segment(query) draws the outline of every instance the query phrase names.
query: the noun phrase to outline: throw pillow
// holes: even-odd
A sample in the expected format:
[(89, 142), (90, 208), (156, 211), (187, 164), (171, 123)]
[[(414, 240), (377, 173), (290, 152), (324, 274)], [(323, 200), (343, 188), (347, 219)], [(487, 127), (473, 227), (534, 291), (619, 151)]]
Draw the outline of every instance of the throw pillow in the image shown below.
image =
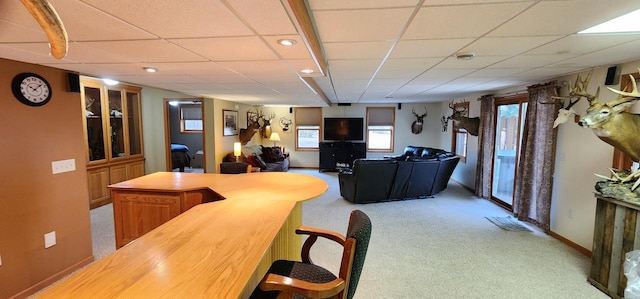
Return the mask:
[(253, 154), (253, 160), (256, 161), (259, 166), (262, 170), (266, 170), (267, 168), (267, 166), (264, 160), (258, 155)]
[(256, 167), (260, 168), (260, 164), (256, 160), (256, 156), (257, 155), (253, 154), (247, 157), (247, 163), (249, 163), (252, 167)]
[(262, 157), (263, 158), (265, 162), (270, 163), (279, 162), (277, 161), (281, 161), (284, 159), (280, 159), (280, 155), (282, 155), (278, 148), (276, 147), (263, 147), (262, 152), (263, 152)]

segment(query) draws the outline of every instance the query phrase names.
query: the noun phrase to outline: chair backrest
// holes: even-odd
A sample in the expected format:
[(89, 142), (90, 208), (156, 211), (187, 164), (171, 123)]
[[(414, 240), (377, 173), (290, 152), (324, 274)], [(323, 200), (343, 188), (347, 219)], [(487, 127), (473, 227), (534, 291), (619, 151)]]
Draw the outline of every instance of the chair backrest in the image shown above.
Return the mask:
[(340, 269), (340, 277), (347, 281), (346, 298), (351, 299), (355, 293), (363, 267), (369, 243), (372, 227), (370, 219), (365, 213), (359, 210), (351, 211), (346, 237), (348, 245), (355, 243), (355, 246), (345, 246), (342, 263)]

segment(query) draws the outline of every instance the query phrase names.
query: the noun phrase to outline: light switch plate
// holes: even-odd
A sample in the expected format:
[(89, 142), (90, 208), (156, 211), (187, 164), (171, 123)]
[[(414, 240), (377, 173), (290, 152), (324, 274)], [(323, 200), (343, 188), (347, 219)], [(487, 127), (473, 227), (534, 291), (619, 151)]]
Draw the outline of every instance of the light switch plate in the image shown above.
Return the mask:
[(52, 173), (55, 174), (66, 172), (74, 171), (76, 169), (75, 164), (75, 159), (68, 159), (66, 160), (54, 161), (50, 164), (52, 164)]
[(56, 234), (55, 230), (44, 235), (44, 244), (45, 248), (49, 248), (55, 245), (56, 245)]

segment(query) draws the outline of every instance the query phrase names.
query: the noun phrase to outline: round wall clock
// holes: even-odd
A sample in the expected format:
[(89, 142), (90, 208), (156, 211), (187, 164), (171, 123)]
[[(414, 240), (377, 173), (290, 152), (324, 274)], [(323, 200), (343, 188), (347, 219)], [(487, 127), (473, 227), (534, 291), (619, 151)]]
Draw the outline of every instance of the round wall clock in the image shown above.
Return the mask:
[(46, 104), (51, 99), (52, 93), (51, 87), (44, 77), (33, 73), (22, 73), (15, 76), (12, 81), (12, 91), (15, 97), (21, 102), (30, 106), (41, 106)]

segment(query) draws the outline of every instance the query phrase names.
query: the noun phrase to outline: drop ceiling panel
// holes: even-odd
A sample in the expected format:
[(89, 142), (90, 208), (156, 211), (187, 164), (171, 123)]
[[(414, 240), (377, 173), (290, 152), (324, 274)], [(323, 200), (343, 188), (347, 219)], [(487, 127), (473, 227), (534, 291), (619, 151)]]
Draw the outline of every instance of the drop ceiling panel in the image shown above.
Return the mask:
[(342, 43), (324, 43), (324, 50), (329, 60), (334, 59), (382, 59), (389, 50), (392, 45), (392, 42), (346, 42)]
[(309, 6), (313, 11), (320, 10), (335, 10), (356, 9), (377, 8), (381, 8), (404, 7), (416, 6), (419, 2), (418, 0), (396, 0), (392, 1), (386, 0), (351, 0), (347, 1), (341, 0), (308, 0)]
[[(313, 59), (306, 47), (300, 35), (276, 35), (274, 36), (265, 36), (263, 37), (270, 46), (281, 56), (286, 59)], [(292, 39), (298, 42), (292, 46), (284, 46), (280, 45), (277, 41), (281, 39)]]
[(449, 57), (434, 67), (435, 70), (442, 69), (477, 69), (486, 67), (494, 64), (509, 58), (509, 56), (477, 56), (470, 60), (461, 60), (454, 57)]
[(553, 35), (567, 35), (593, 26), (610, 19), (636, 9), (640, 8), (640, 2), (636, 1), (617, 1), (613, 6), (611, 2), (605, 1), (592, 1), (586, 2), (579, 0), (570, 0), (566, 1), (540, 1), (517, 17), (504, 24), (492, 32), (487, 36), (530, 36)]
[(254, 30), (259, 34), (264, 35), (272, 35), (295, 34), (297, 33), (295, 27), (289, 18), (280, 0), (263, 0), (257, 1), (235, 0), (225, 0), (251, 27)]
[(254, 60), (262, 60), (279, 59), (265, 43), (256, 36), (246, 36), (244, 37), (227, 37), (209, 38), (187, 39), (175, 39), (170, 41), (184, 48), (214, 61), (231, 61)]
[(393, 9), (373, 9), (354, 11), (353, 10), (347, 11), (334, 10), (328, 11), (317, 11), (313, 14), (320, 39), (324, 42), (380, 41), (394, 40), (398, 37), (407, 20), (414, 8), (395, 8)]
[(193, 0), (186, 4), (182, 1), (131, 0), (113, 0), (109, 1), (95, 0), (82, 0), (87, 3), (110, 14), (115, 15), (127, 22), (151, 33), (166, 38), (188, 38), (222, 36), (253, 35), (253, 34), (221, 1), (199, 0)]
[(160, 63), (158, 62), (150, 64), (135, 64), (140, 67), (139, 72), (144, 73), (142, 67), (155, 67), (159, 71), (155, 74), (168, 75), (186, 75), (217, 76), (219, 77), (228, 76), (232, 77), (237, 75), (233, 72), (213, 62), (206, 61), (202, 62), (174, 62)]
[[(164, 40), (142, 40), (138, 41), (119, 41), (97, 42), (86, 42), (85, 45), (107, 52), (116, 54), (118, 56), (126, 57), (126, 61), (131, 62), (147, 62), (151, 63), (156, 62), (178, 62), (201, 61), (206, 61), (203, 57), (188, 51)], [(99, 58), (100, 56), (95, 57)]]
[(622, 35), (571, 35), (527, 52), (526, 54), (546, 54), (551, 55), (559, 53), (584, 54), (608, 48), (635, 40), (640, 39), (640, 34), (626, 34)]
[(284, 75), (291, 74), (292, 70), (285, 64), (278, 60), (265, 60), (261, 61), (225, 61), (217, 63), (221, 66), (236, 72), (247, 76), (256, 75), (275, 75), (279, 74)]
[(10, 43), (15, 42), (47, 42), (47, 38), (43, 31), (38, 28), (32, 28), (19, 25), (9, 22), (5, 20), (0, 20), (0, 28), (3, 28), (0, 31), (0, 44)]
[(67, 0), (65, 1), (57, 1), (54, 3), (56, 10), (63, 21), (70, 40), (75, 41), (123, 40), (140, 39), (153, 39), (158, 37), (139, 28), (121, 20), (92, 6), (82, 2), (73, 0), (71, 1)]
[(550, 64), (559, 62), (577, 56), (570, 54), (558, 54), (554, 55), (522, 55), (510, 58), (506, 60), (496, 63), (488, 68), (512, 68), (516, 69), (525, 68), (536, 68), (545, 66)]
[(411, 59), (407, 58), (405, 59), (388, 59), (385, 63), (376, 77), (379, 78), (387, 78), (391, 79), (396, 78), (411, 79), (419, 75), (432, 67), (441, 61), (441, 58), (417, 58)]
[(505, 56), (511, 56), (523, 53), (545, 44), (550, 43), (563, 37), (564, 36), (536, 36), (532, 37), (484, 37), (463, 48), (460, 52), (467, 53), (476, 53), (476, 55)]
[(443, 57), (449, 56), (457, 52), (464, 47), (474, 41), (474, 39), (469, 38), (467, 39), (443, 39), (421, 40), (401, 40), (394, 49), (389, 58), (410, 58)]
[(408, 28), (403, 38), (410, 39), (458, 38), (478, 37), (492, 30), (508, 19), (516, 15), (527, 7), (528, 3), (524, 2), (517, 2), (513, 3), (504, 3), (473, 5), (424, 7), (419, 11), (414, 20)]

